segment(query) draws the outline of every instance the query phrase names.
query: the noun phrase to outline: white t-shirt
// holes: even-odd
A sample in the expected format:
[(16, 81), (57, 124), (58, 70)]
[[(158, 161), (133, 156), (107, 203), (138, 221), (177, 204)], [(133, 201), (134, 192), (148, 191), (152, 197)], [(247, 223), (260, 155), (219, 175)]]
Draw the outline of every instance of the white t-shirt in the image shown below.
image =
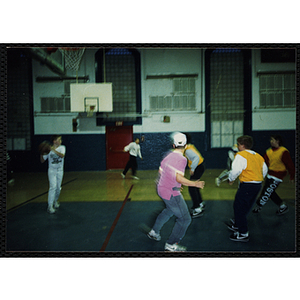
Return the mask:
[(124, 148), (124, 149), (127, 153), (129, 150), (130, 155), (137, 157), (138, 155), (141, 159), (142, 157), (140, 149), (140, 145), (134, 142), (133, 142), (131, 143)]
[[(63, 169), (64, 163), (64, 158), (62, 158), (55, 153), (54, 151), (50, 151), (49, 154), (43, 156), (44, 160), (47, 160), (48, 158), (49, 164), (49, 168), (56, 169)], [(56, 151), (61, 153), (65, 155), (66, 151), (66, 147), (63, 145), (61, 145), (55, 149)]]

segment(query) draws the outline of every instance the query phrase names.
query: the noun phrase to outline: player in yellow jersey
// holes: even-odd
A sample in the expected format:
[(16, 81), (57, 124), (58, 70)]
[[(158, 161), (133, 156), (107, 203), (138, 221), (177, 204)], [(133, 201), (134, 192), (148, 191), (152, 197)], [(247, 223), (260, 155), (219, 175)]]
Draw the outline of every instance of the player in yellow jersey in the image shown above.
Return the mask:
[(286, 148), (282, 146), (283, 143), (280, 135), (272, 135), (270, 139), (271, 148), (267, 149), (264, 158), (269, 169), (266, 181), (263, 189), (256, 203), (256, 207), (253, 209), (253, 213), (259, 213), (264, 205), (266, 204), (269, 198), (278, 206), (277, 215), (281, 215), (286, 213), (289, 209), (285, 202), (281, 199), (275, 191), (283, 180), (289, 171), (290, 180), (293, 184), (295, 176), (295, 167), (289, 152)]
[[(204, 159), (198, 149), (194, 145), (190, 143), (191, 139), (189, 134), (186, 134), (187, 138), (187, 143), (184, 154), (188, 161), (188, 165), (190, 169), (190, 180), (200, 180), (205, 170)], [(190, 186), (188, 188), (191, 199), (193, 204), (191, 214), (192, 218), (196, 218), (202, 216), (205, 208), (205, 204), (203, 200), (199, 188)]]
[(239, 152), (235, 156), (229, 175), (229, 184), (232, 185), (235, 179), (239, 176), (239, 186), (236, 193), (233, 207), (234, 209), (234, 219), (229, 220), (232, 221), (228, 227), (233, 233), (230, 237), (231, 240), (236, 241), (247, 242), (249, 239), (247, 217), (261, 189), (263, 180), (267, 173), (268, 169), (263, 157), (251, 149), (253, 145), (253, 140), (251, 136), (244, 135), (237, 139), (237, 143)]

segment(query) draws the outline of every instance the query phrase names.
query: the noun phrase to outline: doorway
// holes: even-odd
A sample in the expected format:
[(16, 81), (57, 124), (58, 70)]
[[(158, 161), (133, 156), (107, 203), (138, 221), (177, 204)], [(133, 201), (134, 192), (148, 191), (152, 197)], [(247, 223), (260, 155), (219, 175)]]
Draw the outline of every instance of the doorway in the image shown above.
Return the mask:
[(106, 126), (106, 170), (119, 169), (124, 169), (129, 158), (129, 154), (124, 152), (123, 151), (124, 147), (133, 141), (133, 126)]

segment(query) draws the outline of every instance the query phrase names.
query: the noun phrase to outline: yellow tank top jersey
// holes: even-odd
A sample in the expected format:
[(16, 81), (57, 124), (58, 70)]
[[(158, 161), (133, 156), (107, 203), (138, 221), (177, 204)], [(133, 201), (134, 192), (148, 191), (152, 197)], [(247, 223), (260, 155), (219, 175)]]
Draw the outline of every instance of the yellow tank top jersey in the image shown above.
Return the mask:
[(240, 182), (261, 181), (263, 181), (263, 170), (264, 158), (260, 155), (257, 153), (253, 154), (248, 152), (249, 151), (242, 151), (237, 153), (247, 160), (247, 166), (245, 170), (243, 170), (239, 177)]
[[(199, 164), (203, 163), (204, 159), (201, 154), (196, 148), (194, 145), (190, 144), (188, 144), (185, 150), (185, 151), (187, 150), (191, 150), (197, 154), (199, 158), (199, 161), (198, 165), (201, 165)], [(190, 167), (192, 163), (193, 162), (188, 159), (188, 166)]]
[(281, 159), (282, 159), (282, 156), (285, 151), (289, 151), (286, 148), (281, 146), (275, 151), (271, 148), (269, 148), (266, 152), (267, 155), (269, 159), (269, 170), (278, 171), (286, 171), (286, 168), (284, 164)]

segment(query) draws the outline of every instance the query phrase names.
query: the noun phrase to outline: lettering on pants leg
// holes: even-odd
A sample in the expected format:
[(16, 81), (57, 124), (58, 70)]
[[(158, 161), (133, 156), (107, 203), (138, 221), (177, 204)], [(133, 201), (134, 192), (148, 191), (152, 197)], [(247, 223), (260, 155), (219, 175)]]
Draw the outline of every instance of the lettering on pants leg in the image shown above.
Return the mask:
[(264, 195), (261, 197), (259, 202), (261, 206), (265, 205), (270, 197), (271, 197), (272, 194), (278, 186), (280, 182), (274, 180), (272, 184), (271, 183), (269, 187), (265, 189)]

